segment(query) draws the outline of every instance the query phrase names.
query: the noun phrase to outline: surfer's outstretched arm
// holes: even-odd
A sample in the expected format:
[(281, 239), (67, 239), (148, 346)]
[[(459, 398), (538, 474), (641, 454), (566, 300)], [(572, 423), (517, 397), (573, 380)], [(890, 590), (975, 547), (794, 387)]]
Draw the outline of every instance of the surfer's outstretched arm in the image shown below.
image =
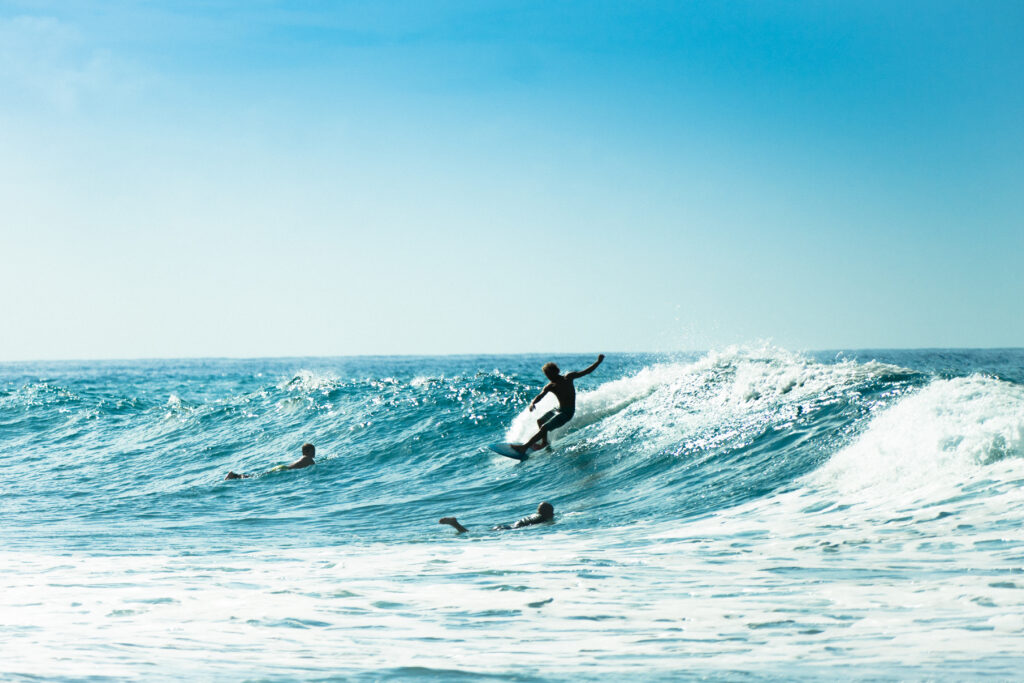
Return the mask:
[(444, 517), (439, 520), (439, 524), (446, 524), (451, 526), (456, 529), (459, 534), (464, 533), (468, 531), (468, 529), (461, 525), (455, 517)]
[(571, 380), (590, 374), (598, 367), (605, 358), (604, 354), (599, 354), (597, 359), (594, 363), (583, 370), (571, 372), (567, 373), (566, 377)]
[(552, 390), (553, 384), (549, 382), (535, 398), (531, 402), (529, 405), (529, 410), (533, 411), (537, 403), (548, 393)]

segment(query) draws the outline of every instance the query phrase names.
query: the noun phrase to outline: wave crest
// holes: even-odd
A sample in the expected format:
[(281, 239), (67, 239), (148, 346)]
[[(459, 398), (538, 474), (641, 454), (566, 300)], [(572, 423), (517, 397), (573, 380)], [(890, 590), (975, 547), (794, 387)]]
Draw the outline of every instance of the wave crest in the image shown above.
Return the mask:
[(930, 489), (941, 490), (971, 482), (988, 466), (1002, 460), (1024, 458), (1024, 387), (981, 375), (935, 380), (919, 391), (906, 395), (874, 418), (863, 433), (851, 444), (837, 453), (815, 476), (816, 481), (835, 487), (842, 493), (859, 497), (898, 501), (910, 495), (927, 496)]

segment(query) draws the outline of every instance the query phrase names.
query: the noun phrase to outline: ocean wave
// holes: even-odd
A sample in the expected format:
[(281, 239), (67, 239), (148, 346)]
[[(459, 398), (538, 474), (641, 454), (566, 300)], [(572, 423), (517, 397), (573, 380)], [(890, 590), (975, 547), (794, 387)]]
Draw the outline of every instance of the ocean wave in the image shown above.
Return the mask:
[[(848, 360), (828, 364), (785, 350), (766, 346), (753, 348), (736, 346), (720, 352), (711, 352), (692, 363), (661, 363), (647, 366), (632, 375), (605, 382), (592, 390), (579, 391), (576, 416), (565, 428), (551, 432), (555, 443), (583, 430), (594, 443), (640, 443), (645, 450), (685, 450), (685, 444), (705, 444), (731, 435), (739, 439), (791, 421), (820, 407), (841, 402), (864, 404), (877, 391), (897, 392), (920, 375), (910, 370), (878, 362), (860, 363)], [(523, 441), (536, 431), (535, 420), (556, 402), (548, 395), (533, 412), (525, 410), (516, 416), (506, 434), (509, 441)]]
[(81, 401), (82, 397), (66, 387), (43, 381), (24, 384), (0, 396), (0, 409), (29, 408), (47, 407), (71, 404)]
[(1007, 459), (1024, 460), (1024, 387), (982, 375), (936, 380), (917, 391), (908, 394), (873, 417), (863, 433), (829, 460), (814, 477), (816, 482), (830, 486), (849, 499), (897, 502), (946, 495), (950, 486), (963, 486), (989, 474), (990, 465)]
[[(687, 519), (813, 482), (830, 488), (825, 497), (871, 500), (887, 485), (910, 490), (928, 468), (944, 470), (948, 479), (976, 477), (976, 468), (1021, 458), (1021, 386), (978, 374), (949, 379), (896, 363), (796, 353), (765, 345), (728, 348), (683, 361), (662, 356), (615, 357), (578, 383), (578, 410), (570, 424), (552, 434), (553, 447), (520, 465), (485, 450), (485, 445), (502, 437), (520, 442), (534, 433), (536, 418), (553, 404), (549, 396), (532, 413), (524, 408), (542, 384), (539, 357), (346, 362), (310, 360), (141, 367), (107, 379), (91, 366), (83, 379), (76, 375), (19, 384), (0, 400), (0, 425), (10, 427), (4, 455), (30, 456), (10, 470), (12, 484), (50, 501), (38, 474), (53, 471), (98, 512), (88, 517), (100, 523), (112, 497), (131, 497), (125, 524), (136, 514), (161, 516), (161, 509), (202, 509), (215, 520), (224, 501), (210, 493), (224, 487), (239, 506), (270, 511), (291, 503), (296, 485), (306, 487), (294, 513), (316, 527), (326, 512), (352, 525), (359, 500), (381, 501), (382, 509), (370, 524), (378, 535), (414, 527), (417, 513), (439, 501), (493, 510), (510, 501), (556, 498), (559, 505), (588, 512), (581, 524), (618, 524), (636, 518)], [(309, 471), (237, 484), (222, 484), (227, 470), (257, 473), (296, 459), (302, 442), (316, 444), (319, 465)], [(590, 358), (558, 359), (568, 369), (584, 366)], [(120, 402), (135, 406), (120, 412), (96, 409)], [(52, 497), (51, 514), (61, 515), (58, 497)]]

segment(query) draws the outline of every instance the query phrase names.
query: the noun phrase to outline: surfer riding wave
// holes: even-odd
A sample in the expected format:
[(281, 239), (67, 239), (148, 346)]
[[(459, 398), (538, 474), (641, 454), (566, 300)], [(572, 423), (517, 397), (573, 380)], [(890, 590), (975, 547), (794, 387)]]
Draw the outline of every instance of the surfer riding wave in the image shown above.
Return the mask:
[(514, 451), (523, 456), (530, 449), (538, 450), (548, 445), (548, 433), (552, 430), (567, 424), (575, 414), (576, 393), (574, 381), (593, 372), (605, 358), (604, 354), (599, 354), (595, 362), (583, 370), (570, 372), (563, 376), (555, 363), (549, 362), (544, 365), (541, 370), (550, 381), (530, 403), (529, 410), (533, 411), (536, 405), (546, 394), (551, 393), (557, 398), (560, 406), (547, 412), (537, 420), (539, 431), (524, 444), (510, 446)]

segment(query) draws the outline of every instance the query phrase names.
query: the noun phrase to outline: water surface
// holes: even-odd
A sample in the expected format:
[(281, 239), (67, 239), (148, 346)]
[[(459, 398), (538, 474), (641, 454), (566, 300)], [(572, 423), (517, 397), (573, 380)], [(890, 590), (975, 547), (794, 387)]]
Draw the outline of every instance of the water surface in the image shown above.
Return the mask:
[[(497, 680), (668, 679), (709, 677), (734, 680), (1016, 678), (1024, 667), (1024, 350), (929, 350), (794, 353), (766, 346), (687, 355), (615, 355), (581, 381), (576, 419), (553, 435), (553, 447), (520, 464), (483, 449), (492, 440), (526, 440), (536, 416), (525, 407), (541, 386), (543, 356), (504, 356), (30, 363), (0, 364), (0, 632), (2, 677), (268, 680), (492, 677)], [(541, 499), (555, 504), (555, 524), (494, 533), (489, 528), (531, 513)], [(296, 458), (306, 440), (317, 445), (317, 465), (306, 470), (263, 474)], [(436, 520), (455, 514), (472, 532), (461, 537)], [(591, 356), (559, 356), (562, 369), (584, 368)], [(251, 480), (223, 481), (228, 469), (256, 474)]]

